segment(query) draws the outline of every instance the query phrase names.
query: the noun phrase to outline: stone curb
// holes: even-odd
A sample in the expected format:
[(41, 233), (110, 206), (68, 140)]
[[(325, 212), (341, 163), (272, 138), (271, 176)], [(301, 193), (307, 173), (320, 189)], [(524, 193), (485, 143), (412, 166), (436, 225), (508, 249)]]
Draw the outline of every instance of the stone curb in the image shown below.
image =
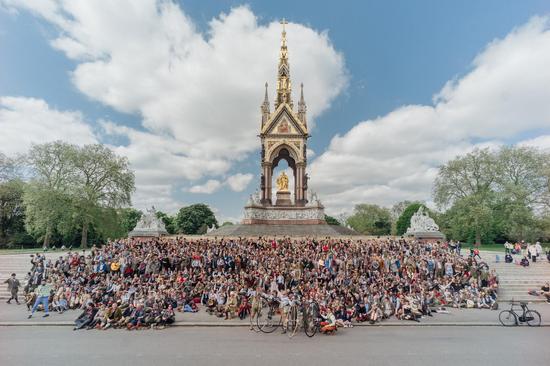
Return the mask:
[[(503, 327), (500, 323), (490, 322), (442, 322), (420, 323), (412, 322), (402, 323), (384, 322), (386, 323), (368, 324), (369, 323), (354, 324), (354, 327), (443, 327), (447, 326), (452, 327)], [(0, 327), (14, 327), (55, 326), (53, 327), (62, 326), (71, 327), (75, 324), (69, 321), (49, 322), (34, 322), (17, 321), (13, 322), (0, 322)], [(237, 323), (215, 322), (177, 322), (169, 327), (249, 327), (249, 323)], [(550, 327), (550, 323), (544, 323), (539, 327)]]

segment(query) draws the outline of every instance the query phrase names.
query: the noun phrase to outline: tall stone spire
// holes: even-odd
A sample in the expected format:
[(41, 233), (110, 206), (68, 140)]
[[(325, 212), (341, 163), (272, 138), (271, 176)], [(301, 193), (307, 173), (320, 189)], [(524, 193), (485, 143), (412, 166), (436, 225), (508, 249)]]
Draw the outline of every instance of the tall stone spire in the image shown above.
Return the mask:
[(283, 27), (282, 32), (282, 36), (279, 60), (278, 72), (277, 87), (277, 97), (275, 103), (275, 108), (277, 108), (280, 104), (285, 103), (289, 104), (292, 109), (293, 105), (291, 97), (291, 87), (290, 72), (288, 58), (288, 54), (285, 25), (289, 23), (284, 19), (281, 22)]
[(306, 118), (307, 107), (305, 102), (303, 88), (303, 83), (301, 83), (301, 93), (300, 100), (298, 104), (298, 117), (304, 125), (305, 126), (307, 127), (307, 123)]
[(265, 86), (265, 93), (264, 100), (261, 106), (262, 118), (262, 128), (268, 120), (270, 115), (270, 108), (268, 96), (268, 84), (266, 81)]

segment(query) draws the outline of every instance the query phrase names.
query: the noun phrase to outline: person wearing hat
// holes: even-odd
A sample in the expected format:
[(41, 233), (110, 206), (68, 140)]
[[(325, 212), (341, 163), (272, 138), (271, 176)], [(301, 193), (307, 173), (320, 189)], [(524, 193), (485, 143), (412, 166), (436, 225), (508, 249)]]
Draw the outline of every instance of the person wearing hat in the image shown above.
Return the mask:
[(14, 299), (18, 305), (20, 304), (17, 296), (19, 289), (20, 285), (20, 281), (16, 278), (16, 274), (12, 273), (10, 278), (9, 278), (3, 282), (8, 284), (8, 292), (9, 290), (11, 296), (7, 303), (10, 304), (12, 299)]

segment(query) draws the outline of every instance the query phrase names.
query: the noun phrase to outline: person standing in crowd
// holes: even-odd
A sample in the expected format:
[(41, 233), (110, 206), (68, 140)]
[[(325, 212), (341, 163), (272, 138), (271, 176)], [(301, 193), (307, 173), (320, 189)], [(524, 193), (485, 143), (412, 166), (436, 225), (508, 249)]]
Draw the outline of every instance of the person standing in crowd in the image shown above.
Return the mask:
[(42, 304), (44, 308), (45, 313), (43, 317), (49, 317), (49, 299), (52, 289), (49, 280), (37, 287), (36, 292), (36, 300), (31, 310), (31, 314), (29, 314), (28, 319), (30, 319), (40, 304)]
[(14, 299), (18, 305), (20, 304), (17, 297), (20, 285), (20, 281), (16, 278), (16, 274), (12, 273), (10, 278), (3, 282), (8, 284), (8, 290), (10, 293), (10, 299), (6, 303), (10, 304), (12, 299)]

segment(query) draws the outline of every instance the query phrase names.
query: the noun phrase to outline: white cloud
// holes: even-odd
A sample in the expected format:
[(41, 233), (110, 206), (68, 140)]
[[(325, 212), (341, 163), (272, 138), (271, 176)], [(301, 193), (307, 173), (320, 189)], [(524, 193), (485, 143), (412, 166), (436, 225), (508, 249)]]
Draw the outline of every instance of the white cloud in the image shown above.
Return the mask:
[(172, 196), (173, 187), (170, 185), (156, 184), (152, 184), (148, 185), (136, 185), (136, 191), (132, 198), (133, 206), (140, 210), (144, 210), (154, 206), (158, 210), (162, 211), (169, 214), (175, 214), (180, 208), (186, 206), (183, 202), (174, 199)]
[[(439, 165), (478, 146), (497, 146), (505, 141), (514, 141), (519, 133), (546, 129), (550, 127), (550, 38), (550, 20), (546, 17), (535, 17), (523, 26), (515, 29), (503, 39), (493, 41), (474, 60), (471, 72), (450, 82), (434, 97), (434, 105), (410, 105), (401, 107), (379, 118), (359, 123), (344, 135), (338, 135), (333, 138), (327, 151), (315, 159), (311, 167), (312, 187), (320, 192), (328, 209), (337, 212), (350, 209), (354, 203), (372, 202), (388, 206), (401, 200), (430, 200), (431, 186)], [(548, 146), (547, 136), (530, 140), (531, 145)]]
[[(51, 41), (52, 45), (79, 63), (71, 76), (76, 87), (88, 96), (120, 111), (139, 114), (143, 117), (143, 124), (151, 133), (171, 136), (186, 149), (185, 155), (192, 159), (210, 157), (233, 161), (258, 148), (257, 133), (260, 121), (259, 106), (263, 97), (263, 83), (267, 80), (274, 86), (280, 38), (280, 26), (277, 21), (266, 25), (258, 25), (256, 16), (245, 6), (234, 8), (229, 12), (211, 20), (206, 35), (198, 32), (193, 23), (177, 5), (169, 1), (91, 1), (83, 0), (61, 1), (48, 1), (38, 6), (36, 1), (27, 0), (13, 1), (4, 0), (5, 4), (31, 10), (59, 28), (59, 36)], [(332, 46), (326, 33), (319, 33), (303, 25), (291, 23), (287, 27), (292, 76), (295, 84), (304, 81), (311, 122), (325, 110), (346, 85), (346, 79), (343, 58)]]
[(32, 143), (37, 144), (61, 140), (80, 145), (98, 142), (91, 128), (85, 121), (81, 113), (72, 111), (61, 111), (51, 108), (44, 100), (31, 98), (0, 96), (0, 150), (7, 155), (27, 152)]
[(247, 173), (249, 174), (236, 173), (238, 174), (233, 175), (229, 177), (228, 178), (226, 182), (233, 191), (238, 192), (242, 192), (249, 184), (253, 178), (253, 174)]
[(525, 146), (529, 146), (537, 148), (544, 150), (550, 150), (550, 135), (543, 135), (531, 139), (525, 140), (520, 142), (519, 145)]
[[(128, 156), (136, 174), (138, 189), (147, 185), (185, 186), (186, 181), (225, 176), (232, 165), (260, 147), (256, 136), (260, 122), (260, 104), (263, 98), (263, 83), (269, 81), (271, 101), (273, 101), (281, 28), (277, 20), (267, 24), (258, 24), (257, 18), (247, 6), (234, 8), (210, 21), (206, 32), (200, 33), (193, 22), (178, 5), (170, 1), (154, 0), (94, 0), (0, 0), (8, 8), (28, 11), (52, 24), (56, 32), (50, 44), (77, 63), (71, 75), (74, 85), (87, 96), (119, 111), (135, 114), (142, 118), (144, 130), (138, 130), (107, 123), (108, 133), (127, 136), (130, 145), (115, 147), (117, 152)], [(345, 88), (347, 80), (343, 57), (333, 47), (326, 32), (319, 32), (303, 25), (291, 23), (286, 26), (295, 100), (299, 83), (303, 81), (311, 128), (315, 125), (315, 119), (329, 107), (332, 100)]]
[(221, 188), (222, 187), (222, 183), (218, 180), (210, 179), (205, 183), (201, 185), (195, 185), (188, 189), (189, 192), (193, 193), (210, 194), (215, 192)]

